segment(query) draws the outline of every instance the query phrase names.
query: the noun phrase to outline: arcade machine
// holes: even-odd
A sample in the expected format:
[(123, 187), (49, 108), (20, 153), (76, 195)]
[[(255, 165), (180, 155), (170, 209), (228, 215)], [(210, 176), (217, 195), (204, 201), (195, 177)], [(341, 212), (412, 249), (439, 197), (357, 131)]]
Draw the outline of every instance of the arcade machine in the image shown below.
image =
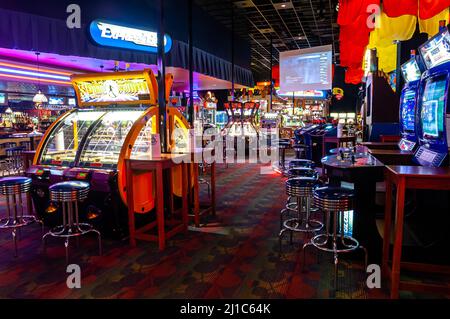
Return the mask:
[[(157, 124), (158, 110), (156, 106), (157, 84), (154, 74), (150, 69), (145, 71), (85, 74), (72, 76), (72, 82), (78, 101), (78, 108), (68, 111), (52, 124), (42, 139), (37, 149), (33, 162), (26, 174), (32, 178), (32, 197), (38, 214), (43, 218), (46, 225), (51, 226), (57, 224), (61, 215), (57, 213), (59, 208), (49, 201), (48, 187), (57, 182), (65, 180), (84, 180), (90, 183), (90, 191), (88, 199), (82, 204), (80, 218), (91, 222), (109, 237), (122, 238), (126, 235), (127, 228), (126, 189), (124, 171), (124, 160), (130, 156), (151, 155), (153, 135), (158, 133), (159, 128)], [(138, 212), (147, 218), (154, 206), (153, 191), (153, 178), (151, 172), (136, 177), (135, 181), (142, 191), (135, 195), (134, 204)], [(168, 107), (168, 126), (187, 128), (186, 120), (175, 107)], [(179, 174), (173, 174), (174, 193), (180, 192), (181, 185)], [(167, 101), (173, 77), (169, 74), (166, 78), (167, 86)]]
[(448, 98), (450, 79), (450, 32), (448, 26), (439, 33), (418, 48), (427, 69), (423, 74), (420, 83), (418, 101), (418, 106), (416, 120), (418, 140), (419, 147), (416, 152), (414, 157), (416, 162), (423, 166), (431, 166), (436, 167), (448, 165), (449, 161), (450, 122), (450, 110)]
[(420, 56), (412, 56), (412, 58), (402, 65), (401, 68), (402, 74), (405, 81), (404, 89), (402, 89), (400, 101), (400, 131), (402, 137), (398, 145), (400, 150), (405, 151), (413, 151), (415, 148), (417, 143), (417, 139), (415, 123), (415, 118), (417, 102), (417, 98), (420, 78), (423, 70), (422, 64), (420, 60)]
[(230, 103), (224, 103), (225, 108), (228, 115), (229, 121), (224, 129), (228, 131), (228, 135), (233, 136), (256, 136), (258, 133), (258, 126), (255, 120), (256, 115), (259, 109), (259, 103), (249, 102), (244, 103), (236, 102)]
[(279, 128), (281, 125), (281, 119), (279, 114), (274, 112), (267, 112), (262, 115), (260, 123), (261, 128), (266, 129), (272, 129)]
[(325, 136), (337, 136), (337, 128), (335, 125), (329, 124), (313, 125), (312, 129), (308, 129), (304, 134), (305, 140), (305, 144), (309, 146), (308, 151), (308, 158), (314, 161), (318, 166), (321, 162), (321, 159), (327, 154), (323, 154), (323, 145)]
[[(413, 160), (416, 164), (429, 167), (449, 166), (450, 115), (449, 98), (450, 70), (450, 31), (447, 25), (436, 35), (419, 47), (419, 52), (427, 70), (422, 74), (418, 90), (416, 118), (416, 128), (418, 148), (415, 152)], [(405, 226), (403, 246), (405, 247), (403, 253), (408, 261), (414, 262), (425, 259), (440, 263), (444, 262), (447, 266), (450, 261), (448, 253), (441, 253), (448, 250), (449, 234), (448, 236), (449, 208), (448, 191), (426, 190), (417, 190), (413, 209), (406, 209), (405, 216)], [(430, 218), (430, 212), (433, 212), (433, 218)]]

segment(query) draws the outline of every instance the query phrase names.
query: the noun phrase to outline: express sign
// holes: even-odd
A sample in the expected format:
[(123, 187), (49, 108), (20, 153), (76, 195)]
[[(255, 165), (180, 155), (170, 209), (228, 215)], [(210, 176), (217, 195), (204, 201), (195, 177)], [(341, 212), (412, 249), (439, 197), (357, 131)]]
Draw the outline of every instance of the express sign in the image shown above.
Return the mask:
[[(157, 32), (150, 31), (142, 29), (133, 28), (112, 23), (100, 20), (95, 20), (91, 22), (89, 29), (92, 38), (98, 45), (136, 50), (154, 53), (157, 53)], [(164, 35), (164, 47), (166, 53), (170, 51), (172, 44), (172, 40), (169, 35)]]

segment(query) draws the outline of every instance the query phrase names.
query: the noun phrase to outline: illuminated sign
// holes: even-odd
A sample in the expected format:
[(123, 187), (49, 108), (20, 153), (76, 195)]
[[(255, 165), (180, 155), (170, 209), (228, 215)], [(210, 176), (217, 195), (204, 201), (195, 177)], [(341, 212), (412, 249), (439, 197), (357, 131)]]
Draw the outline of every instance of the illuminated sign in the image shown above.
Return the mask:
[[(98, 45), (113, 47), (157, 53), (157, 32), (141, 29), (124, 26), (101, 20), (95, 20), (91, 22), (89, 29), (92, 38)], [(172, 40), (170, 36), (166, 35), (164, 37), (164, 43), (165, 53), (169, 52), (172, 46)]]
[(341, 100), (343, 98), (344, 94), (344, 92), (342, 88), (334, 87), (336, 88), (333, 88), (332, 92), (335, 97), (337, 100)]
[(142, 78), (137, 78), (133, 79), (118, 79), (96, 80), (79, 81), (76, 83), (79, 90), (81, 102), (84, 103), (109, 102), (115, 102), (138, 101), (142, 99), (147, 99), (150, 92), (146, 80)]
[[(324, 98), (325, 96), (325, 92), (320, 90), (308, 90), (304, 91), (298, 91), (294, 92), (294, 95), (296, 97), (320, 98)], [(293, 93), (293, 92), (282, 92), (279, 90), (276, 91), (278, 95), (288, 97), (292, 97)]]

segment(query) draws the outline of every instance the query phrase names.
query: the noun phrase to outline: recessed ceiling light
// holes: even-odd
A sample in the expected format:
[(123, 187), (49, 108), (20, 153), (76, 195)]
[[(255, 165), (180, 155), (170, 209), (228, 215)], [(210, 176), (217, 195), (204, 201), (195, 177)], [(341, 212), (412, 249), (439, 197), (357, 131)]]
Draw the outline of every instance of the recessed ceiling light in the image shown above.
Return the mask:
[(293, 9), (294, 7), (292, 1), (284, 1), (286, 2), (277, 3), (273, 3), (274, 8), (277, 10)]
[(234, 2), (234, 5), (239, 8), (247, 8), (254, 7), (254, 5), (252, 1), (253, 0), (247, 0), (243, 1), (238, 1)]

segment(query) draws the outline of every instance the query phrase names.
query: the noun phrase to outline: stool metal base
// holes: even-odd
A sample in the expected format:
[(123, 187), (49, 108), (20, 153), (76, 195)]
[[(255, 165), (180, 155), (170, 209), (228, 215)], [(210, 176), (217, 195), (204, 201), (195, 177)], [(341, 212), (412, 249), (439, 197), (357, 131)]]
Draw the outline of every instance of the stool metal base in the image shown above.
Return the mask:
[(46, 250), (46, 242), (48, 236), (54, 237), (65, 238), (65, 245), (66, 263), (69, 264), (69, 239), (72, 237), (76, 237), (78, 241), (78, 237), (90, 233), (96, 233), (98, 237), (99, 253), (100, 257), (102, 254), (101, 233), (95, 229), (94, 229), (92, 225), (87, 223), (80, 223), (76, 224), (68, 225), (63, 225), (57, 226), (53, 228), (42, 237), (44, 248), (44, 253)]
[(35, 216), (31, 215), (25, 215), (23, 216), (19, 216), (15, 218), (13, 217), (0, 219), (0, 229), (5, 229), (22, 227), (30, 224), (36, 222), (40, 222)]
[[(298, 206), (296, 201), (292, 202), (291, 203), (291, 199), (294, 197), (289, 196), (286, 203), (285, 208), (285, 209), (293, 212), (297, 212), (298, 210)], [(314, 204), (315, 203), (311, 203), (310, 212), (313, 213), (318, 212), (319, 210), (317, 207), (313, 206)]]
[(360, 245), (358, 241), (354, 237), (338, 234), (340, 235), (326, 234), (320, 234), (313, 237), (310, 242), (303, 244), (303, 269), (306, 262), (306, 249), (308, 246), (312, 246), (322, 251), (329, 252), (333, 253), (334, 263), (334, 289), (337, 290), (337, 279), (338, 265), (339, 261), (338, 254), (343, 253), (348, 253), (360, 249), (364, 251), (364, 255), (365, 269), (367, 269), (367, 265), (368, 255), (366, 248)]
[(324, 227), (323, 223), (317, 220), (310, 219), (308, 220), (300, 220), (297, 218), (291, 218), (284, 221), (283, 226), (285, 229), (296, 232), (315, 232), (319, 231)]
[(0, 219), (0, 229), (12, 229), (12, 234), (14, 245), (14, 256), (16, 257), (18, 256), (17, 233), (17, 229), (21, 229), (20, 228), (31, 224), (35, 222), (41, 223), (42, 227), (42, 231), (43, 229), (43, 222), (32, 215), (22, 215), (24, 216), (12, 217), (4, 218)]

